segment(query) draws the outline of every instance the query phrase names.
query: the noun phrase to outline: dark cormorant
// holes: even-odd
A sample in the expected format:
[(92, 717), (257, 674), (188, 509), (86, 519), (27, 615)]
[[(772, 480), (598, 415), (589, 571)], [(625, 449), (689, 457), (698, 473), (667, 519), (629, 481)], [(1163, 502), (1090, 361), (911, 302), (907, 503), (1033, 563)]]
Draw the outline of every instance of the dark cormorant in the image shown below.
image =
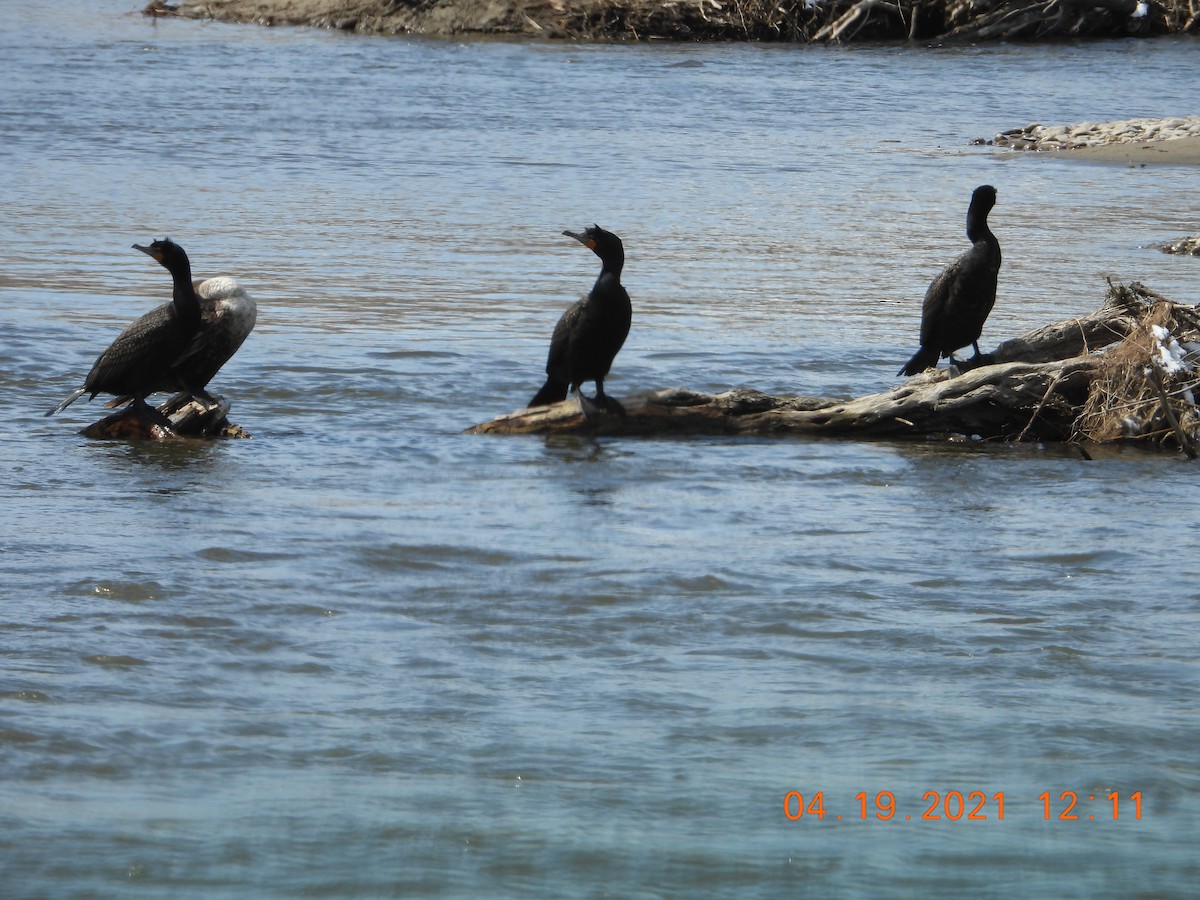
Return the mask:
[(546, 368), (547, 381), (530, 402), (531, 407), (551, 404), (566, 399), (569, 389), (577, 392), (586, 415), (588, 402), (580, 389), (583, 382), (594, 381), (596, 386), (595, 403), (619, 415), (624, 412), (619, 402), (604, 393), (603, 383), (614, 359), (627, 337), (631, 323), (631, 305), (629, 296), (620, 281), (624, 260), (623, 244), (618, 236), (595, 225), (580, 233), (565, 230), (563, 234), (576, 239), (592, 250), (601, 259), (602, 269), (590, 293), (567, 309), (558, 321), (552, 336)]
[(987, 222), (988, 213), (996, 203), (996, 189), (990, 185), (981, 185), (973, 193), (967, 216), (967, 236), (973, 245), (933, 280), (924, 298), (919, 350), (897, 374), (911, 376), (937, 364), (940, 358), (949, 357), (952, 364), (958, 363), (952, 352), (969, 344), (973, 346), (975, 355), (960, 366), (967, 368), (987, 363), (990, 357), (980, 354), (978, 342), (983, 325), (995, 302), (998, 272), (1001, 265), (1001, 249)]
[(148, 395), (162, 391), (185, 391), (206, 397), (205, 387), (222, 365), (233, 355), (253, 327), (257, 306), (233, 278), (221, 277), (193, 283), (190, 264), (184, 249), (169, 239), (155, 240), (150, 246), (132, 245), (155, 259), (173, 275), (173, 301), (155, 309), (131, 323), (96, 361), (82, 386), (46, 415), (57, 413), (84, 394), (110, 393), (118, 398), (107, 405), (114, 406), (129, 400), (142, 404)]

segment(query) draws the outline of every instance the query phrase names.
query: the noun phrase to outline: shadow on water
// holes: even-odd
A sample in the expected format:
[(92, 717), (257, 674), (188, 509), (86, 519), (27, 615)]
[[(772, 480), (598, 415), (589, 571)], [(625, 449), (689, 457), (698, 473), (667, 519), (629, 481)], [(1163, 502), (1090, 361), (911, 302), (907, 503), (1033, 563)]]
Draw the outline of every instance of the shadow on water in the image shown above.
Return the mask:
[[(184, 439), (160, 441), (122, 441), (81, 439), (87, 453), (107, 470), (110, 476), (132, 479), (144, 478), (148, 475), (165, 476), (187, 476), (183, 479), (189, 484), (200, 483), (207, 477), (224, 478), (220, 465), (224, 451), (223, 440)], [(155, 487), (155, 491), (185, 490), (183, 486), (175, 487)]]

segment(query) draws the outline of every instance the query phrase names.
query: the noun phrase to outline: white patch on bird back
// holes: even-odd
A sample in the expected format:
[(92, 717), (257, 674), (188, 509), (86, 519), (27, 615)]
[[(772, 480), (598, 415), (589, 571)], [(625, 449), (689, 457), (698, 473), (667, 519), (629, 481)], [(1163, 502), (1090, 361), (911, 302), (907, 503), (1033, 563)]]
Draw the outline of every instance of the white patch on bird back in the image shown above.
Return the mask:
[(236, 279), (226, 276), (218, 276), (206, 280), (199, 285), (197, 292), (202, 300), (214, 303), (214, 310), (218, 318), (230, 320), (234, 331), (245, 337), (254, 327), (257, 311), (255, 301), (249, 296)]
[(238, 295), (247, 296), (239, 282), (234, 278), (226, 276), (218, 276), (203, 281), (199, 286), (197, 292), (201, 298), (213, 300), (231, 299)]

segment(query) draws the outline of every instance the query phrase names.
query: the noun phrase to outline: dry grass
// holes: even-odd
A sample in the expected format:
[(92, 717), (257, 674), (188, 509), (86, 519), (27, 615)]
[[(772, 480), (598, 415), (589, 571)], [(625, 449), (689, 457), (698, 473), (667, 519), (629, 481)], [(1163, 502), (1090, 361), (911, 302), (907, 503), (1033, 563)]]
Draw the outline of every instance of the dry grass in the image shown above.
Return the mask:
[[(1200, 316), (1195, 308), (1177, 305), (1136, 284), (1113, 286), (1110, 291), (1137, 292), (1145, 310), (1128, 336), (1103, 354), (1092, 380), (1088, 397), (1076, 420), (1074, 440), (1101, 442), (1136, 441), (1176, 447), (1193, 456), (1200, 433), (1200, 416), (1194, 396), (1200, 385)], [(1176, 359), (1166, 363), (1164, 356), (1174, 347)]]
[(1040, 40), (1050, 38), (1141, 36), (1196, 30), (1197, 20), (1193, 8), (1200, 0), (1173, 0), (1150, 4), (1140, 16), (1136, 0), (1098, 0), (1085, 4), (1069, 4), (1056, 0), (763, 0), (670, 0), (664, 3), (647, 0), (586, 0), (572, 4), (561, 0), (536, 0), (526, 5), (526, 14), (534, 21), (555, 23), (549, 30), (560, 36), (593, 39), (750, 40), (843, 42), (853, 40), (936, 40), (955, 38), (966, 40)]
[(625, 41), (629, 40), (839, 42), (854, 40), (1037, 40), (1049, 38), (1146, 36), (1200, 30), (1196, 13), (1200, 0), (1165, 0), (1150, 3), (1140, 16), (1137, 0), (1088, 0), (1087, 4), (1053, 0), (657, 0), (151, 0), (143, 11), (150, 16), (172, 15), (269, 24), (308, 25), (368, 33), (466, 34), (470, 33), (513, 34), (579, 40)]

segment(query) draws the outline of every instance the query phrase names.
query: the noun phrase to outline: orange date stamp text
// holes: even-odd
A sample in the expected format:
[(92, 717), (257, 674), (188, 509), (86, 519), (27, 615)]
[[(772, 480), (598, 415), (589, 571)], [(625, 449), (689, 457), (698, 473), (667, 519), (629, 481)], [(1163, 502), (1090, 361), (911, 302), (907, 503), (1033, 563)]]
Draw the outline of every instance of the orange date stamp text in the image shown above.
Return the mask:
[[(899, 810), (894, 792), (885, 790), (870, 794), (864, 790), (857, 793), (842, 813), (827, 805), (824, 790), (806, 794), (791, 790), (784, 795), (784, 817), (791, 822), (806, 819), (822, 822), (828, 817), (836, 822), (845, 819), (889, 821), (1004, 821), (1006, 816), (1005, 791), (990, 793), (980, 790), (924, 791), (919, 802), (908, 812)], [(1084, 794), (1076, 791), (1068, 790), (1055, 794), (1046, 790), (1036, 797), (1037, 807), (1044, 821), (1140, 820), (1142, 816), (1142, 793), (1137, 791), (1124, 795), (1117, 791)]]

